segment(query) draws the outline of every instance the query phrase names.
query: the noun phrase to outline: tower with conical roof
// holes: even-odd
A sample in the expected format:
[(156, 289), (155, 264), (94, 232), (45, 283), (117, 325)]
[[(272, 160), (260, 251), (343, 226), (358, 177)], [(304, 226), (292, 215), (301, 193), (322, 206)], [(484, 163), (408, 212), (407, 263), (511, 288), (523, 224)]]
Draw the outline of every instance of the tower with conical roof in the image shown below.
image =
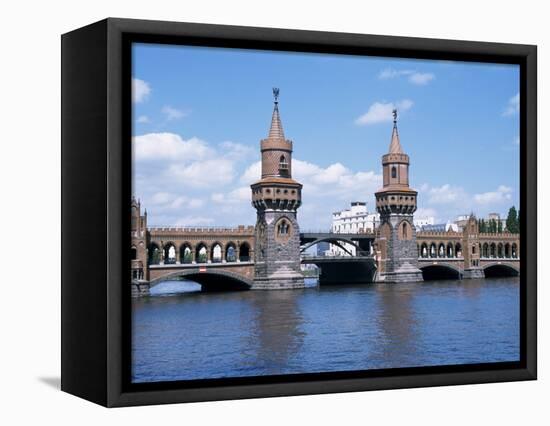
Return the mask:
[(261, 140), (261, 180), (251, 185), (252, 195), (252, 205), (257, 209), (257, 215), (254, 257), (255, 263), (254, 289), (281, 289), (304, 288), (304, 280), (300, 265), (300, 247), (299, 226), (297, 220), (297, 210), (300, 206), (302, 185), (292, 179), (292, 141), (285, 139), (279, 111), (279, 89), (273, 88), (274, 106), (270, 129), (266, 139)]
[(409, 156), (403, 152), (400, 142), (397, 126), (397, 110), (393, 110), (393, 128), (389, 152), (382, 157), (383, 173), (383, 187), (376, 194), (376, 207), (380, 217), (380, 225), (377, 231), (378, 271), (378, 280), (390, 283), (423, 281), (422, 273), (418, 267), (418, 251), (416, 241), (416, 232), (413, 222), (413, 215), (417, 207), (417, 191), (409, 187)]

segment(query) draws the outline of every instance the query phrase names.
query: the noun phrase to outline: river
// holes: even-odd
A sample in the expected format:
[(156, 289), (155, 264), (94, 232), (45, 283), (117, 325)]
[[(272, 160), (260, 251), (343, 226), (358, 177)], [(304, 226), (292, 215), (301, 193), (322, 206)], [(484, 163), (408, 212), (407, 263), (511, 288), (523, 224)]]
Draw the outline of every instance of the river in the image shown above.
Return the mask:
[(166, 282), (153, 289), (154, 295), (132, 300), (132, 381), (149, 382), (334, 371), (344, 371), (417, 366), (430, 366), (519, 360), (519, 277), (455, 281), (447, 280), (398, 285), (370, 284), (343, 286), (318, 286), (309, 279), (309, 287), (303, 290), (206, 293), (195, 291), (201, 287), (191, 282)]

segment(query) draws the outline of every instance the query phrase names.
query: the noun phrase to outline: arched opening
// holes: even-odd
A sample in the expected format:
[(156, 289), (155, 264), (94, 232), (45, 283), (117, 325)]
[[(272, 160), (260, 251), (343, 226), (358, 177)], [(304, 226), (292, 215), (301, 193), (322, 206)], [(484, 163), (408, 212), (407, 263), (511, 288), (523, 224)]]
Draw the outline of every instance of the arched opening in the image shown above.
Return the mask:
[(203, 243), (199, 243), (201, 244), (198, 244), (195, 251), (195, 255), (196, 259), (195, 258), (196, 263), (206, 263), (208, 259), (208, 251), (206, 245)]
[(431, 243), (430, 246), (429, 254), (431, 258), (435, 258), (437, 255), (437, 251), (435, 243)]
[(504, 246), (504, 254), (505, 258), (510, 258), (511, 256), (510, 248), (510, 244), (508, 243), (507, 242)]
[(246, 262), (250, 261), (250, 245), (246, 242), (244, 242), (240, 244), (239, 249), (239, 260), (242, 262)]
[(447, 246), (447, 257), (450, 258), (454, 257), (454, 251), (452, 243), (448, 243)]
[(513, 243), (512, 246), (511, 250), (511, 254), (512, 258), (518, 258), (518, 251), (516, 243)]
[(189, 264), (193, 262), (193, 258), (191, 246), (187, 244), (183, 244), (180, 248), (180, 263), (185, 264)]
[(277, 233), (279, 236), (283, 236), (288, 235), (290, 229), (290, 225), (287, 220), (284, 219), (280, 221), (277, 226)]
[(408, 229), (407, 224), (406, 222), (402, 224), (402, 233), (403, 239), (408, 239)]
[(485, 276), (486, 278), (505, 277), (515, 277), (519, 276), (518, 271), (508, 265), (504, 265), (500, 264), (501, 265), (493, 265), (489, 266), (484, 269)]
[(168, 243), (164, 245), (164, 264), (175, 264), (176, 262), (176, 249), (173, 243)]
[(395, 166), (392, 166), (391, 171), (391, 176), (394, 180), (397, 176), (396, 176), (397, 174), (397, 170)]
[(136, 260), (137, 258), (137, 248), (133, 246), (132, 248), (131, 246), (131, 260)]
[(504, 253), (503, 244), (501, 243), (499, 243), (497, 247), (497, 256), (498, 258), (502, 258), (504, 257)]
[(236, 262), (237, 258), (235, 257), (237, 256), (236, 245), (232, 242), (231, 242), (226, 245), (225, 258), (226, 262)]
[(421, 248), (420, 256), (423, 258), (427, 258), (428, 256), (428, 247), (426, 243), (422, 243)]
[(472, 244), (471, 251), (472, 254), (476, 254), (476, 248), (475, 243), (473, 246)]
[(289, 166), (286, 157), (283, 155), (281, 155), (279, 162), (279, 174), (282, 176), (288, 176), (289, 174)]
[(151, 243), (148, 250), (148, 264), (151, 265), (158, 265), (160, 262), (160, 252), (161, 254), (159, 247), (156, 243)]
[(496, 258), (496, 245), (495, 243), (491, 243), (490, 248), (490, 258)]
[(482, 257), (484, 258), (488, 258), (489, 256), (489, 247), (488, 243), (484, 243), (483, 246), (482, 253)]
[(427, 281), (434, 280), (446, 280), (444, 279), (456, 280), (460, 279), (460, 273), (456, 270), (447, 266), (443, 265), (429, 265), (421, 268), (423, 279)]
[(460, 258), (458, 257), (462, 257), (462, 248), (460, 243), (456, 243), (455, 246), (455, 257)]
[(223, 252), (222, 247), (220, 243), (214, 243), (214, 244), (211, 249), (211, 259), (212, 263), (218, 263), (222, 262), (222, 254)]
[(442, 258), (445, 257), (446, 249), (445, 250), (445, 245), (442, 243), (440, 243), (438, 249), (438, 257)]

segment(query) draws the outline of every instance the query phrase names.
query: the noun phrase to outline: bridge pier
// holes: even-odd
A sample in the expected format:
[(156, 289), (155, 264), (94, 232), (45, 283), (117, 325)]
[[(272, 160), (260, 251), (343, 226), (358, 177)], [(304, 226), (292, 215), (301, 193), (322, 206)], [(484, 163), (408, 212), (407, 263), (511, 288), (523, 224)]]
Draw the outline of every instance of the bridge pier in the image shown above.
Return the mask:
[(479, 268), (475, 267), (477, 268), (471, 268), (465, 269), (462, 273), (462, 279), (476, 279), (485, 278), (485, 274), (483, 269)]
[(136, 297), (149, 296), (150, 294), (150, 285), (149, 281), (141, 280), (137, 281), (135, 280), (131, 282), (132, 288), (131, 293), (132, 297)]

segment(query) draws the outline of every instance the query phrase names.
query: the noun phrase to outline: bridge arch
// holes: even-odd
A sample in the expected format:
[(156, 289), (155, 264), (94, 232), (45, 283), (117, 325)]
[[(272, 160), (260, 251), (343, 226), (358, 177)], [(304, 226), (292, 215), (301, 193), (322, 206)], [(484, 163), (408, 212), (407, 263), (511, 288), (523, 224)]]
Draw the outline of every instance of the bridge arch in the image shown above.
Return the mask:
[(333, 244), (337, 246), (346, 252), (351, 256), (352, 254), (342, 243), (350, 244), (356, 249), (356, 253), (362, 252), (363, 250), (358, 243), (350, 239), (343, 237), (338, 237), (338, 233), (333, 236), (316, 240), (306, 244), (300, 248), (300, 252), (304, 252), (313, 246), (323, 242), (327, 242)]
[(198, 263), (207, 263), (208, 259), (208, 247), (206, 243), (201, 241), (196, 245), (195, 250), (195, 262)]
[(201, 285), (203, 291), (225, 291), (248, 290), (252, 287), (253, 281), (233, 272), (222, 270), (209, 270), (206, 272), (201, 272), (197, 269), (192, 269), (190, 270), (186, 270), (178, 271), (164, 275), (150, 281), (150, 287), (152, 288), (161, 283), (176, 278), (182, 277), (193, 281)]
[(421, 269), (423, 275), (423, 279), (426, 281), (434, 280), (451, 279), (457, 280), (462, 278), (462, 274), (460, 270), (455, 266), (451, 264), (445, 263), (439, 263), (433, 264), (420, 266), (420, 271)]
[(218, 263), (222, 262), (224, 255), (224, 249), (223, 244), (218, 241), (216, 241), (211, 245), (210, 250), (210, 258), (212, 263)]
[(180, 263), (185, 264), (192, 263), (193, 261), (193, 250), (192, 246), (189, 242), (185, 242), (180, 245), (179, 253), (180, 257)]
[(177, 252), (175, 243), (171, 241), (169, 241), (163, 244), (163, 255), (164, 263), (167, 264), (175, 264), (177, 260)]
[(418, 257), (427, 258), (428, 258), (428, 245), (424, 242), (423, 242), (420, 247), (420, 256)]
[(239, 245), (239, 261), (243, 262), (247, 262), (251, 260), (251, 248), (249, 243), (245, 241)]
[(160, 262), (161, 253), (159, 245), (155, 242), (151, 242), (149, 246), (148, 251), (148, 264), (152, 265), (161, 263)]
[(515, 277), (519, 276), (520, 272), (519, 268), (514, 265), (509, 263), (493, 262), (494, 263), (489, 263), (483, 266), (485, 277)]
[(236, 262), (237, 258), (237, 246), (235, 242), (231, 241), (230, 241), (226, 244), (225, 249), (224, 258), (226, 262)]

